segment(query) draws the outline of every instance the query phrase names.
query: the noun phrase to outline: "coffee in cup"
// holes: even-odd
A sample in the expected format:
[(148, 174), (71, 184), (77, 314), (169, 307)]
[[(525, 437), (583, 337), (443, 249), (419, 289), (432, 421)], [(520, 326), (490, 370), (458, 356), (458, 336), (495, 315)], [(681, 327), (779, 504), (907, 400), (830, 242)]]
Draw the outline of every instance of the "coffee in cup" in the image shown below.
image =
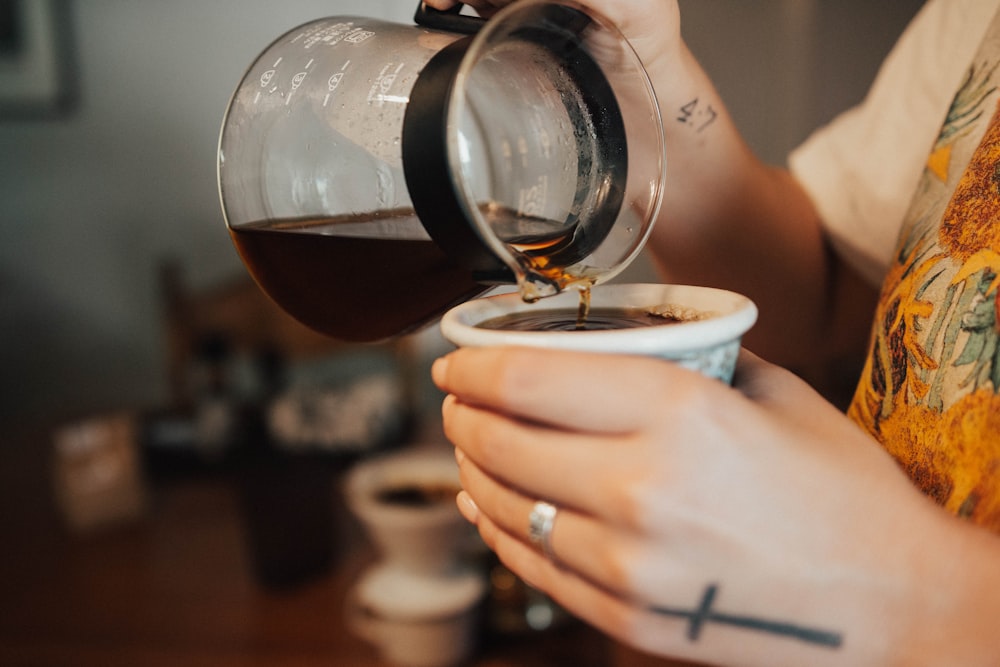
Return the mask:
[(590, 309), (581, 319), (580, 298), (576, 291), (568, 291), (529, 304), (514, 292), (468, 301), (448, 311), (442, 319), (441, 330), (445, 338), (459, 346), (519, 345), (555, 349), (652, 356), (670, 360), (726, 382), (731, 382), (743, 334), (756, 322), (757, 308), (747, 297), (727, 290), (695, 286), (651, 284), (610, 284), (591, 287)]

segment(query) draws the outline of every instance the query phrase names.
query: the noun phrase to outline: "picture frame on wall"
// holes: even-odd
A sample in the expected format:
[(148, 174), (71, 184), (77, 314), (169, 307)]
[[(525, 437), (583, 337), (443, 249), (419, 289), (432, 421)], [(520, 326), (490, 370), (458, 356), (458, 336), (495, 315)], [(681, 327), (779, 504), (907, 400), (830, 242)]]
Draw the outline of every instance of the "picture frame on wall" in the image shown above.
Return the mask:
[(0, 119), (44, 119), (62, 116), (71, 109), (75, 101), (75, 82), (72, 75), (73, 52), (70, 14), (67, 0), (0, 0)]

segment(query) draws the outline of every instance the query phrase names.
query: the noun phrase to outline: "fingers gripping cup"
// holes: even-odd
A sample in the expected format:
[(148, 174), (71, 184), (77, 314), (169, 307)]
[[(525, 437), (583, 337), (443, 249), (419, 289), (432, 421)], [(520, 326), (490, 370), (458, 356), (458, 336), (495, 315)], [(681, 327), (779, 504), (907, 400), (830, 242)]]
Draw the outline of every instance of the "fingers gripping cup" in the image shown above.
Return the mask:
[(441, 330), (444, 337), (456, 345), (465, 347), (511, 345), (595, 352), (646, 355), (670, 360), (731, 384), (742, 337), (756, 322), (758, 308), (747, 297), (726, 290), (693, 286), (648, 284), (613, 284), (594, 287), (591, 292), (590, 312), (584, 319), (579, 312), (579, 294), (571, 291), (528, 304), (516, 294), (506, 294), (469, 301), (450, 310), (442, 319)]

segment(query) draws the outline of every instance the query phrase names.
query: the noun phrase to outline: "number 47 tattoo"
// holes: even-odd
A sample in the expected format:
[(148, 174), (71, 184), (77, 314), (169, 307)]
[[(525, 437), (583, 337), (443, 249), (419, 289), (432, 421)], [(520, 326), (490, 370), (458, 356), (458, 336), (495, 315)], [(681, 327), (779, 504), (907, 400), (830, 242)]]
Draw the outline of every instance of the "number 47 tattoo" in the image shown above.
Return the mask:
[(679, 114), (675, 119), (682, 124), (687, 124), (694, 128), (696, 132), (700, 132), (713, 123), (718, 118), (718, 112), (714, 109), (710, 103), (702, 103), (699, 98), (695, 98), (679, 108)]

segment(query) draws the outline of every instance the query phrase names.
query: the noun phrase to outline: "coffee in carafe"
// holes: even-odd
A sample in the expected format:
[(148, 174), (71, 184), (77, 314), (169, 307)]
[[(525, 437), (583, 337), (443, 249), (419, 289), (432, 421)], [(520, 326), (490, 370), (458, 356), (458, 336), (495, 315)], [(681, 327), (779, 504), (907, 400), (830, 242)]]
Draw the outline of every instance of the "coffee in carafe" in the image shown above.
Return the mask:
[(268, 46), (247, 71), (229, 103), (220, 138), (218, 176), (225, 220), (241, 257), (262, 289), (295, 318), (321, 332), (344, 340), (375, 341), (410, 332), (436, 319), (451, 306), (479, 295), (497, 283), (517, 284), (527, 300), (604, 281), (621, 271), (640, 252), (660, 203), (664, 165), (663, 144), (633, 146), (632, 137), (663, 136), (655, 96), (638, 58), (612, 23), (570, 0), (525, 0), (508, 6), (488, 21), (431, 10), (420, 3), (415, 27), (351, 15), (321, 19), (293, 29)]
[(484, 292), (488, 287), (476, 281), (470, 271), (457, 265), (429, 238), (410, 238), (405, 232), (381, 237), (345, 233), (345, 228), (378, 222), (388, 227), (420, 227), (412, 210), (339, 219), (274, 220), (240, 226), (231, 231), (234, 242), (245, 264), (262, 289), (294, 317), (306, 325), (329, 336), (346, 341), (373, 341), (407, 333), (438, 316), (443, 303), (457, 304)]

